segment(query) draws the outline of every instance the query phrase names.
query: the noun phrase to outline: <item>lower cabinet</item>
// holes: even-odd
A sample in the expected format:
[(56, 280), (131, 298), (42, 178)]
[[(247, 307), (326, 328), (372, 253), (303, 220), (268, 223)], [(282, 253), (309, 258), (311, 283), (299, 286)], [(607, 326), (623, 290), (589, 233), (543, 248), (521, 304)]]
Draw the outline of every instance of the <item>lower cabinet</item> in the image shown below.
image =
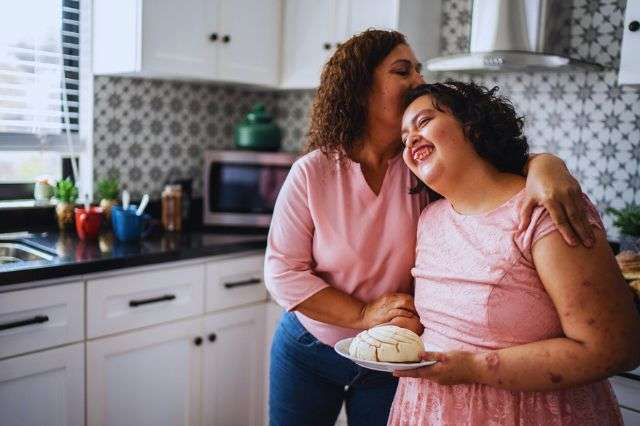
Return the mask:
[(87, 419), (90, 426), (140, 426), (239, 425), (246, 426), (263, 424), (262, 406), (264, 335), (264, 304), (259, 304), (121, 334), (87, 342)]
[(262, 304), (209, 315), (204, 318), (205, 343), (203, 354), (203, 394), (202, 398), (203, 418), (202, 424), (206, 426), (247, 426), (263, 424), (263, 398), (265, 311), (265, 303)]
[(84, 342), (21, 356), (0, 361), (0, 425), (5, 426), (63, 426), (82, 426), (85, 422), (84, 412), (85, 386)]
[(199, 425), (200, 403), (201, 363), (202, 351), (196, 340), (201, 334), (201, 319), (180, 321), (114, 336), (96, 339), (87, 343), (87, 419), (90, 426), (162, 426)]

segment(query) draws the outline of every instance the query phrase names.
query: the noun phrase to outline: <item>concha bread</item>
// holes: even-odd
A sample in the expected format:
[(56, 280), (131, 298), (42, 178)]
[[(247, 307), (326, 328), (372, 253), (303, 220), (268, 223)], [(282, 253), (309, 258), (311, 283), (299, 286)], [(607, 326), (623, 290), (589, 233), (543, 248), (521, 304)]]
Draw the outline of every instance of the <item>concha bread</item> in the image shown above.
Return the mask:
[(420, 353), (424, 351), (424, 346), (419, 336), (410, 330), (393, 325), (380, 325), (359, 333), (352, 341), (349, 348), (350, 355), (361, 360), (383, 362), (420, 362)]

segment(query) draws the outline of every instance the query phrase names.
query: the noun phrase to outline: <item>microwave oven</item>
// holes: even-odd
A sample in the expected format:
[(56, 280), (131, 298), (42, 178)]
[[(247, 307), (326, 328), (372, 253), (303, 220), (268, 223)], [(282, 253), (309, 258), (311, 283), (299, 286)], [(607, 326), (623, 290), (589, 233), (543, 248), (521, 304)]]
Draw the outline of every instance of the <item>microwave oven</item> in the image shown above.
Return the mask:
[(276, 199), (290, 169), (297, 157), (293, 154), (281, 152), (224, 151), (205, 151), (204, 156), (203, 197), (203, 224), (209, 225), (245, 226), (256, 227), (269, 227)]

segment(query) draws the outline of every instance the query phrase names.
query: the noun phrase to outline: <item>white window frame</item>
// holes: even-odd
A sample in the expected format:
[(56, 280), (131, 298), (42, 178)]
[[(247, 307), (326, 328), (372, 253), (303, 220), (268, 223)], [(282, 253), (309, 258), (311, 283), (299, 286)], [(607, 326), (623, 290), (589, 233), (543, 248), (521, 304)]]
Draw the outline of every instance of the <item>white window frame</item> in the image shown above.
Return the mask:
[[(78, 182), (79, 194), (93, 194), (93, 117), (94, 91), (92, 61), (92, 16), (93, 0), (78, 0), (80, 9), (80, 48), (79, 73), (80, 77), (79, 86), (79, 113), (78, 132), (71, 135), (75, 155), (79, 158)], [(61, 134), (40, 136), (33, 134), (7, 133), (0, 133), (0, 153), (4, 151), (17, 151), (38, 152), (43, 150), (57, 152), (64, 156), (72, 155), (68, 148), (67, 136), (64, 130)]]

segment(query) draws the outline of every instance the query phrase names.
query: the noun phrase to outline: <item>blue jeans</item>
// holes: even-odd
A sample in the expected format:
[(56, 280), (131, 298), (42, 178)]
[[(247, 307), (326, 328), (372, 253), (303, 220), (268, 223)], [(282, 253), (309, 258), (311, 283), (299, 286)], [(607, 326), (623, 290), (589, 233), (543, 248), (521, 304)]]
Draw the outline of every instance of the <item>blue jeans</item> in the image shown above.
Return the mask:
[(284, 314), (275, 333), (271, 349), (269, 415), (271, 426), (324, 426), (334, 425), (342, 405), (345, 401), (349, 425), (386, 425), (390, 409), (397, 386), (397, 379), (389, 373), (373, 371), (358, 366), (351, 361), (338, 355), (333, 348), (320, 342), (302, 326), (294, 313), (289, 312)]

